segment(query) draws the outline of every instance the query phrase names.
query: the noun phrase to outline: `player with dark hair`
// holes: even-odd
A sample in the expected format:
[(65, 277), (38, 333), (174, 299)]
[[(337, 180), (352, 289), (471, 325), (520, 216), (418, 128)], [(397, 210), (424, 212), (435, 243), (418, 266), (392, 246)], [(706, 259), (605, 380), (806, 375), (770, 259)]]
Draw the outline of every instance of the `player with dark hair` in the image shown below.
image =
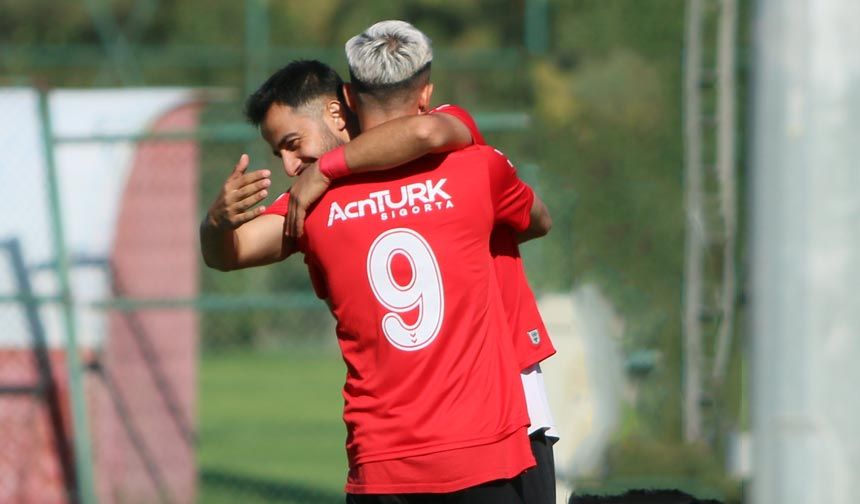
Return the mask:
[[(522, 502), (514, 478), (534, 464), (525, 429), (528, 418), (510, 339), (498, 337), (509, 332), (489, 251), (489, 234), (496, 223), (541, 235), (550, 227), (548, 214), (529, 188), (518, 179), (506, 158), (488, 147), (475, 147), (444, 156), (427, 156), (400, 170), (354, 177), (346, 184), (335, 184), (308, 216), (306, 235), (298, 242), (279, 233), (280, 243), (247, 233), (261, 222), (284, 218), (268, 212), (233, 230), (230, 226), (219, 227), (209, 218), (201, 228), (207, 262), (225, 267), (272, 262), (302, 248), (319, 295), (327, 299), (337, 320), (338, 337), (348, 372), (344, 392), (350, 466), (347, 489), (356, 502), (422, 498), (422, 494), (445, 495), (458, 502)], [(306, 142), (329, 123), (337, 133), (320, 143), (338, 143), (346, 133), (345, 120), (338, 114), (315, 116), (301, 111), (309, 105), (296, 102), (297, 109), (274, 102), (266, 114), (260, 130), (273, 149), (284, 148), (293, 140)], [(230, 253), (211, 256), (205, 248), (206, 243), (225, 244), (214, 249)], [(386, 119), (411, 112), (405, 108), (390, 110)], [(375, 108), (360, 116), (372, 124)], [(411, 93), (423, 107), (426, 95)], [(259, 195), (256, 190), (239, 196), (245, 199)]]
[(260, 125), (263, 121), (272, 105), (276, 103), (289, 106), (294, 109), (299, 109), (317, 100), (320, 96), (334, 94), (340, 102), (344, 102), (343, 89), (343, 81), (338, 73), (326, 64), (313, 60), (299, 60), (276, 72), (266, 80), (260, 88), (250, 95), (246, 101), (245, 115), (251, 124)]
[[(337, 98), (337, 79), (324, 78), (327, 72), (314, 62), (298, 62), (275, 75), (249, 99), (248, 114), (252, 121), (259, 119), (263, 135), (276, 151), (284, 157), (286, 167), (291, 160), (306, 165), (331, 147), (348, 140), (350, 134), (348, 113)], [(282, 198), (264, 215), (258, 217), (261, 210), (247, 211), (265, 196), (267, 181), (266, 174), (244, 174), (248, 159), (244, 155), (201, 229), (207, 263), (222, 270), (268, 263), (284, 258), (296, 248), (293, 239), (283, 237), (280, 232), (283, 221), (282, 210), (274, 211), (288, 198)], [(294, 82), (324, 90), (319, 96), (304, 92), (281, 93), (269, 88), (283, 85), (296, 75), (310, 75)], [(328, 216), (331, 223), (354, 218), (348, 206), (342, 208), (332, 206)], [(378, 210), (388, 199), (359, 201), (353, 212)], [(438, 113), (436, 117), (425, 116), (419, 117), (424, 123), (429, 119), (435, 122), (451, 121)], [(318, 289), (326, 289), (325, 280), (318, 272), (313, 276)], [(428, 185), (425, 192), (437, 195), (439, 190)], [(419, 197), (422, 191), (419, 187), (413, 185), (414, 196)], [(419, 135), (416, 144), (431, 137)], [(391, 219), (401, 215), (389, 214)], [(426, 470), (422, 474), (436, 474)], [(276, 226), (278, 233), (270, 232)], [(470, 499), (477, 498), (473, 491)], [(465, 474), (461, 466), (459, 474)], [(440, 465), (450, 468), (450, 464)]]

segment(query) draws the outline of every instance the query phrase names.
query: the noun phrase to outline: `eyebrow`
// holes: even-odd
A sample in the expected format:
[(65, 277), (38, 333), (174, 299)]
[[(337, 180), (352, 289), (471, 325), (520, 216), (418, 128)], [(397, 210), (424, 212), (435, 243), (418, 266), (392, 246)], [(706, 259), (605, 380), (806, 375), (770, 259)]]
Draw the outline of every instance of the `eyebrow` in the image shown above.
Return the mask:
[(297, 132), (292, 132), (284, 135), (279, 141), (276, 145), (277, 149), (273, 153), (276, 157), (280, 157), (280, 150), (282, 149), (286, 150), (285, 145), (287, 142), (299, 137), (300, 136)]

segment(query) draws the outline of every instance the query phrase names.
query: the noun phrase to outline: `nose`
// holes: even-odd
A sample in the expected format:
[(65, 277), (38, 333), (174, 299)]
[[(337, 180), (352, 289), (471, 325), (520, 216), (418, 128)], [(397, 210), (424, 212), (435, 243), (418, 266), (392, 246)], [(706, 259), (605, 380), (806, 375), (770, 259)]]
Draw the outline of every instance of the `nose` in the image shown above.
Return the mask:
[(284, 169), (288, 176), (293, 177), (297, 176), (301, 172), (301, 168), (303, 164), (302, 160), (297, 157), (290, 154), (283, 150), (281, 153), (281, 158), (283, 163)]

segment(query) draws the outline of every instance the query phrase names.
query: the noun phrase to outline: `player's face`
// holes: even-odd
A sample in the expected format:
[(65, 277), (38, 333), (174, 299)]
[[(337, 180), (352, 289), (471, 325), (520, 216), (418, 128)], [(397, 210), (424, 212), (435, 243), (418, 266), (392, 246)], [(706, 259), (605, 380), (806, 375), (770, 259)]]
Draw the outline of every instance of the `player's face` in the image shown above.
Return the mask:
[(261, 124), (261, 134), (271, 147), (275, 156), (283, 158), (285, 169), (290, 176), (295, 176), (326, 152), (348, 141), (345, 128), (339, 126), (341, 119), (329, 117), (326, 110), (321, 108), (317, 109), (313, 104), (297, 109), (285, 105), (274, 103)]

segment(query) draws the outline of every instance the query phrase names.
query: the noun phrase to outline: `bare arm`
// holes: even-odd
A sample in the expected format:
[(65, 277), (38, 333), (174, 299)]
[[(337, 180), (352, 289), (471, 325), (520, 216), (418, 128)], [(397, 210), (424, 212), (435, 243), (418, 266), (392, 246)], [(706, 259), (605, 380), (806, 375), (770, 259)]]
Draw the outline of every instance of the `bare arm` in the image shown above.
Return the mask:
[(533, 204), (530, 211), (530, 223), (528, 228), (517, 235), (518, 242), (521, 243), (544, 236), (549, 232), (552, 226), (552, 219), (546, 206), (539, 197), (535, 195)]
[(285, 258), (296, 250), (294, 241), (283, 234), (284, 218), (276, 215), (261, 215), (265, 207), (251, 208), (266, 197), (270, 183), (268, 170), (245, 173), (249, 162), (247, 155), (243, 155), (228, 178), (200, 225), (201, 251), (206, 265), (212, 268), (225, 271), (273, 263)]
[[(462, 148), (472, 144), (472, 136), (468, 127), (456, 117), (444, 113), (400, 117), (371, 128), (344, 146), (344, 156), (351, 173), (360, 173), (390, 169), (431, 153), (445, 152)], [(301, 237), (306, 209), (324, 193), (331, 183), (330, 179), (321, 173), (318, 160), (299, 174), (291, 188), (291, 195), (287, 217), (287, 236)]]
[(386, 122), (366, 131), (345, 146), (344, 154), (351, 173), (385, 170), (398, 166), (428, 154), (456, 150), (471, 145), (473, 140), (469, 128), (457, 118), (445, 113), (437, 113), (402, 117)]

